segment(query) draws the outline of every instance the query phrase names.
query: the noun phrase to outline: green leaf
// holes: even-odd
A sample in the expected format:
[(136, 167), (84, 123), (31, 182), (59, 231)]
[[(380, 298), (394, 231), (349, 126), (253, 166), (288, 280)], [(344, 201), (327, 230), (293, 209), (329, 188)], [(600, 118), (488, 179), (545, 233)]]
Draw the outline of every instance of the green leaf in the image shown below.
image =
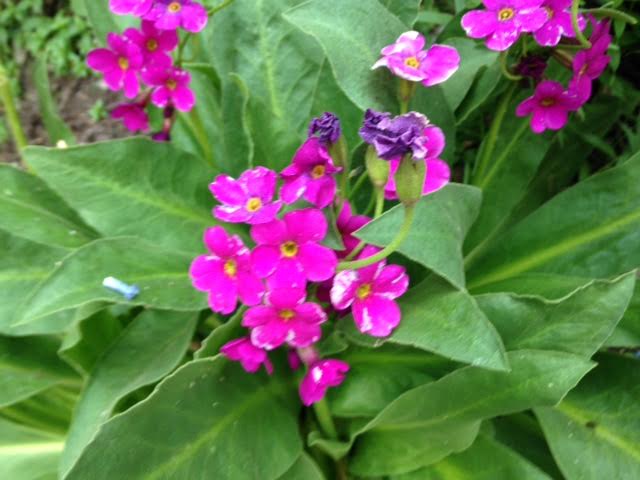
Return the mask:
[(61, 140), (65, 141), (68, 145), (72, 145), (76, 143), (75, 137), (71, 130), (61, 117), (57, 109), (56, 103), (53, 97), (49, 81), (47, 59), (46, 54), (36, 58), (32, 77), (38, 94), (38, 102), (40, 110), (40, 114), (48, 135), (50, 144), (54, 145)]
[(64, 444), (64, 438), (36, 430), (30, 429), (20, 425), (0, 419), (0, 478), (11, 480), (57, 480), (58, 463)]
[(61, 463), (61, 471), (64, 475), (71, 469), (103, 423), (110, 417), (119, 400), (137, 389), (155, 382), (161, 379), (177, 366), (184, 356), (194, 331), (197, 314), (148, 310), (137, 317), (97, 362), (84, 391), (76, 407)]
[(492, 294), (475, 297), (480, 307), (498, 330), (508, 350), (527, 349), (555, 350), (590, 357), (599, 349), (623, 316), (633, 293), (635, 282), (635, 271), (612, 281), (594, 281), (561, 300), (551, 301), (505, 293)]
[(456, 130), (456, 121), (453, 110), (445, 96), (443, 85), (438, 85), (428, 88), (424, 88), (419, 86), (410, 104), (410, 109), (414, 111), (420, 112), (427, 116), (430, 122), (442, 129), (446, 137), (446, 145), (444, 151), (441, 155), (441, 158), (452, 161), (455, 160)]
[(480, 420), (528, 409), (535, 406), (554, 405), (593, 367), (592, 363), (573, 355), (557, 352), (531, 350), (508, 353), (509, 362), (512, 368), (511, 372), (497, 372), (474, 367), (467, 367), (456, 371), (439, 380), (406, 392), (384, 410), (363, 429), (365, 433), (358, 438), (354, 447), (354, 455), (350, 464), (352, 473), (363, 476), (406, 473), (438, 461), (450, 453), (466, 449), (474, 441)]
[(97, 237), (93, 231), (84, 225), (82, 221), (70, 207), (39, 178), (9, 165), (0, 165), (0, 184), (3, 188), (0, 192), (0, 228), (12, 234), (38, 243), (70, 249), (78, 247)]
[(350, 364), (349, 374), (343, 384), (338, 388), (330, 390), (329, 395), (332, 414), (341, 417), (373, 417), (405, 391), (432, 381), (429, 370), (433, 365), (441, 363), (438, 357), (419, 350), (389, 345), (385, 345), (379, 348), (373, 349), (360, 347), (352, 347), (346, 352), (339, 355), (340, 359)]
[(59, 343), (56, 339), (49, 337), (32, 337), (16, 338), (0, 337), (0, 407), (4, 407), (21, 401), (56, 385), (75, 380), (77, 376), (56, 356)]
[(622, 347), (636, 347), (640, 346), (640, 282), (636, 281), (635, 289), (629, 306), (626, 311), (622, 319), (611, 336), (607, 340), (605, 346)]
[(636, 234), (640, 226), (640, 203), (634, 200), (640, 195), (640, 153), (624, 164), (589, 178), (557, 196), (517, 225), (504, 235), (475, 262), (468, 272), (468, 286), (472, 289), (528, 272), (556, 273), (566, 275), (592, 277), (609, 277), (629, 271), (640, 264), (640, 237)]
[(371, 67), (379, 59), (381, 49), (395, 41), (400, 34), (407, 30), (406, 26), (376, 0), (360, 0), (356, 2), (347, 2), (340, 0), (312, 0), (284, 13), (284, 18), (300, 29), (316, 38), (322, 46), (331, 64), (336, 80), (349, 99), (362, 110), (369, 108), (386, 111), (397, 110), (396, 90), (396, 82), (390, 73), (383, 68), (372, 72)]
[(197, 158), (170, 145), (139, 138), (132, 138), (64, 149), (28, 148), (24, 152), (28, 162), (44, 180), (72, 206), (88, 224), (105, 236), (133, 235), (146, 239), (160, 245), (184, 251), (202, 251), (201, 240), (203, 230), (214, 223), (210, 211), (213, 201), (207, 187), (213, 175)]
[(464, 99), (471, 87), (480, 69), (484, 67), (489, 67), (498, 61), (498, 53), (487, 48), (482, 43), (466, 37), (454, 37), (446, 39), (446, 44), (456, 48), (461, 58), (460, 67), (451, 78), (441, 85), (443, 93), (448, 103), (452, 110), (456, 110)]
[(108, 33), (113, 32), (118, 33), (122, 31), (128, 26), (135, 26), (135, 17), (129, 16), (118, 16), (114, 15), (110, 12), (108, 3), (104, 2), (97, 2), (94, 0), (83, 0), (86, 13), (92, 26), (95, 30), (96, 34), (100, 41), (104, 42)]
[(555, 408), (540, 408), (535, 410), (559, 467), (568, 480), (614, 479), (629, 480), (640, 478), (640, 415), (637, 407), (640, 400), (640, 373), (637, 360), (622, 357), (602, 356), (596, 369)]
[(199, 359), (217, 355), (223, 345), (246, 334), (247, 330), (241, 326), (241, 322), (245, 309), (241, 308), (224, 324), (214, 329), (203, 341), (200, 349), (194, 353), (194, 358)]
[[(400, 253), (432, 270), (462, 290), (465, 285), (462, 246), (466, 233), (474, 222), (481, 202), (481, 192), (476, 188), (458, 184), (451, 184), (434, 194), (423, 197), (416, 206), (415, 219), (409, 236), (398, 249)], [(358, 231), (356, 237), (378, 246), (388, 245), (394, 238), (403, 221), (404, 208), (400, 205), (390, 210)]]
[(461, 453), (452, 455), (427, 468), (403, 475), (394, 476), (389, 480), (516, 480), (550, 480), (550, 477), (545, 474), (511, 449), (483, 435), (479, 435), (477, 439), (470, 448)]
[(303, 454), (289, 470), (277, 480), (324, 480), (324, 476), (321, 471), (312, 459), (307, 454)]
[(408, 27), (412, 27), (418, 17), (421, 1), (419, 0), (380, 0), (381, 3), (393, 14), (397, 17)]
[(499, 62), (496, 62), (487, 68), (478, 69), (477, 78), (471, 86), (467, 94), (456, 110), (457, 125), (463, 124), (477, 109), (482, 107), (500, 83), (502, 76), (501, 68)]
[[(301, 0), (257, 0), (250, 2), (237, 2), (216, 15), (216, 28), (211, 30), (207, 53), (213, 56), (213, 63), (223, 81), (223, 94), (229, 90), (230, 74), (242, 81), (250, 95), (247, 100), (246, 117), (249, 130), (252, 134), (257, 162), (275, 169), (285, 166), (305, 136), (323, 59), (321, 50), (313, 39), (299, 31), (284, 19), (282, 13), (291, 7), (299, 4)], [(231, 158), (225, 159), (226, 164), (231, 164), (237, 159)], [(246, 32), (242, 36), (237, 32)]]
[(126, 476), (127, 480), (192, 480), (194, 476), (215, 475), (216, 480), (234, 480), (238, 479), (273, 480), (284, 474), (299, 458), (302, 448), (298, 432), (296, 405), (299, 399), (292, 397), (286, 404), (283, 397), (291, 392), (289, 386), (276, 377), (267, 378), (267, 374), (248, 375), (239, 365), (218, 357), (214, 359), (202, 359), (187, 364), (163, 381), (149, 398), (105, 424), (71, 471), (65, 478), (69, 480), (106, 480)]
[[(108, 302), (159, 308), (191, 311), (200, 310), (207, 304), (204, 295), (192, 288), (188, 275), (188, 270), (191, 256), (164, 249), (132, 237), (97, 240), (79, 249), (64, 259), (56, 269), (48, 273), (35, 291), (25, 300), (23, 308), (18, 312), (19, 324), (27, 323), (60, 312), (72, 309), (95, 302)], [(136, 284), (140, 289), (140, 294), (130, 301), (119, 294), (103, 287), (103, 279), (110, 276), (117, 278), (129, 284)]]
[(390, 338), (390, 342), (412, 346), (430, 351), (454, 360), (496, 370), (505, 370), (509, 368), (501, 338), (471, 296), (465, 292), (453, 288), (442, 280), (432, 277), (411, 290), (399, 302), (402, 312), (402, 322)]

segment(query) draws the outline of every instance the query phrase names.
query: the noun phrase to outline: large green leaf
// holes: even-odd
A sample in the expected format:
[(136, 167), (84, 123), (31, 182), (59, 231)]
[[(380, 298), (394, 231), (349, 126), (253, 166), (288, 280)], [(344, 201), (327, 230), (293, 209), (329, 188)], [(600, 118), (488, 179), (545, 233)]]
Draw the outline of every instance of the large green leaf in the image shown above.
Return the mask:
[[(474, 222), (480, 207), (481, 193), (479, 189), (459, 184), (450, 184), (440, 191), (422, 198), (416, 206), (415, 219), (409, 236), (397, 250), (402, 254), (432, 270), (462, 290), (465, 285), (462, 246), (466, 233)], [(358, 231), (357, 236), (371, 244), (382, 246), (389, 244), (397, 233), (403, 221), (404, 209), (400, 204)]]
[(509, 448), (481, 434), (469, 449), (461, 453), (452, 455), (429, 467), (404, 475), (393, 476), (390, 480), (526, 480), (550, 480), (550, 477)]
[(72, 209), (39, 178), (9, 165), (0, 165), (0, 184), (2, 188), (0, 192), (0, 228), (13, 234), (35, 242), (65, 248), (77, 248), (98, 236), (82, 223), (82, 221)]
[(417, 18), (421, 2), (420, 0), (379, 0), (388, 10), (396, 16), (408, 27), (412, 27)]
[(587, 357), (591, 357), (605, 341), (622, 317), (631, 299), (635, 283), (635, 271), (613, 281), (595, 281), (590, 283), (563, 299), (551, 301), (505, 293), (483, 295), (476, 298), (480, 307), (499, 331), (508, 350), (523, 349), (538, 349), (562, 351)]
[(635, 289), (629, 306), (613, 334), (607, 340), (604, 345), (618, 347), (636, 347), (640, 345), (640, 282), (636, 281)]
[(473, 367), (467, 367), (456, 371), (439, 380), (406, 392), (384, 410), (363, 429), (365, 433), (356, 440), (354, 455), (350, 464), (352, 473), (363, 476), (406, 473), (438, 461), (450, 453), (467, 448), (474, 440), (480, 420), (539, 406), (554, 405), (593, 367), (592, 363), (573, 355), (557, 352), (525, 350), (508, 353), (511, 372), (499, 372)]
[[(255, 146), (256, 163), (278, 168), (285, 166), (305, 136), (323, 59), (322, 51), (314, 40), (284, 20), (282, 12), (300, 3), (300, 0), (257, 0), (249, 2), (237, 2), (218, 14), (209, 41), (210, 48), (206, 49), (223, 81), (223, 91), (228, 91), (232, 73), (245, 84), (250, 93), (247, 106), (248, 127), (251, 132)], [(227, 158), (226, 163), (234, 162), (234, 158)]]
[(338, 357), (350, 365), (349, 374), (340, 388), (332, 389), (329, 394), (332, 413), (337, 416), (350, 417), (374, 416), (401, 394), (408, 390), (431, 381), (430, 371), (434, 364), (441, 363), (439, 357), (419, 350), (389, 345), (384, 345), (379, 348), (373, 349), (361, 347), (353, 347)]
[(17, 424), (0, 419), (0, 478), (8, 480), (58, 480), (58, 461), (64, 445), (64, 439), (51, 434), (30, 429)]
[(468, 283), (470, 288), (475, 288), (528, 272), (540, 272), (589, 277), (610, 277), (630, 270), (640, 265), (640, 237), (636, 234), (640, 226), (640, 203), (636, 201), (640, 193), (640, 154), (636, 154), (632, 159), (620, 166), (591, 177), (557, 196), (514, 227), (502, 237), (476, 261), (468, 272)]
[(184, 251), (198, 251), (202, 249), (201, 240), (203, 230), (213, 223), (210, 211), (213, 201), (207, 187), (213, 176), (199, 159), (170, 145), (139, 138), (132, 138), (64, 149), (53, 149), (30, 147), (24, 153), (29, 163), (43, 179), (73, 207), (87, 223), (106, 236), (132, 235), (141, 237), (160, 245)]
[(598, 359), (600, 365), (556, 408), (540, 408), (535, 410), (557, 462), (567, 480), (615, 479), (630, 480), (640, 478), (640, 414), (637, 406), (640, 401), (640, 373), (637, 360), (604, 356)]
[[(47, 274), (34, 292), (24, 301), (24, 305), (16, 314), (18, 324), (28, 323), (47, 316), (96, 302), (108, 302), (168, 309), (192, 311), (202, 309), (206, 304), (206, 300), (201, 293), (192, 288), (188, 276), (188, 270), (191, 256), (157, 247), (143, 240), (131, 237), (98, 240), (79, 249), (64, 259), (57, 268)], [(129, 284), (137, 284), (141, 293), (129, 302), (121, 295), (102, 286), (103, 279), (110, 276), (114, 277)]]
[(303, 454), (289, 470), (277, 480), (323, 480), (325, 478), (320, 470), (313, 460), (307, 454)]
[[(0, 252), (0, 334), (11, 335), (33, 333), (22, 331), (11, 326), (19, 306), (32, 290), (53, 271), (56, 265), (65, 255), (67, 251), (60, 248), (50, 247), (17, 237), (0, 230), (0, 244), (2, 248)], [(47, 329), (38, 333), (52, 333), (64, 330), (68, 324), (67, 318), (62, 318), (62, 325), (58, 322), (54, 322), (53, 330)]]
[(407, 29), (399, 19), (393, 15), (377, 0), (360, 0), (356, 2), (346, 2), (342, 0), (312, 0), (284, 13), (284, 17), (294, 25), (317, 39), (322, 46), (331, 64), (336, 80), (349, 99), (363, 110), (369, 108), (392, 111), (397, 109), (395, 78), (385, 69), (371, 71), (372, 66), (380, 56), (380, 50), (385, 46), (395, 41), (398, 36)]
[(203, 359), (189, 363), (164, 380), (149, 398), (106, 423), (67, 476), (66, 480), (104, 480), (125, 477), (129, 480), (190, 480), (215, 476), (216, 480), (273, 480), (285, 473), (300, 456), (302, 447), (297, 428), (297, 397), (285, 402), (284, 397), (289, 398), (290, 386), (283, 383), (284, 377), (268, 377), (263, 373), (252, 375), (246, 373), (239, 365), (219, 357), (215, 359)]
[(50, 337), (34, 337), (16, 338), (0, 337), (0, 407), (11, 405), (56, 385), (75, 380), (79, 377), (57, 357), (58, 341)]
[(176, 367), (184, 356), (192, 336), (196, 321), (196, 314), (148, 310), (137, 317), (98, 361), (90, 377), (86, 387), (76, 407), (61, 463), (61, 471), (64, 475), (71, 469), (99, 428), (110, 416), (119, 400), (139, 388), (159, 380)]

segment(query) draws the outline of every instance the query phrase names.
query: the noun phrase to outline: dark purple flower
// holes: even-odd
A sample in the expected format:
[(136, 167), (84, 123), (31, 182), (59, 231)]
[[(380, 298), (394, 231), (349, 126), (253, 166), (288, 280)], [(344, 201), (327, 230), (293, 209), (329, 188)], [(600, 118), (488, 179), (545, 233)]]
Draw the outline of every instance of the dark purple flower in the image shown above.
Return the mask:
[(519, 63), (515, 66), (515, 73), (521, 76), (533, 78), (537, 82), (541, 81), (544, 73), (547, 67), (547, 62), (545, 58), (539, 55), (528, 55), (530, 56), (523, 57)]
[(411, 153), (415, 160), (424, 160), (427, 154), (426, 141), (424, 130), (430, 124), (426, 117), (416, 112), (412, 112), (392, 118), (389, 113), (382, 113), (367, 109), (363, 126), (358, 132), (365, 142), (375, 147), (379, 157), (388, 160)]
[(337, 142), (341, 134), (341, 126), (339, 118), (332, 113), (326, 111), (322, 116), (314, 118), (310, 123), (308, 135), (310, 137), (316, 135), (323, 144), (332, 144)]

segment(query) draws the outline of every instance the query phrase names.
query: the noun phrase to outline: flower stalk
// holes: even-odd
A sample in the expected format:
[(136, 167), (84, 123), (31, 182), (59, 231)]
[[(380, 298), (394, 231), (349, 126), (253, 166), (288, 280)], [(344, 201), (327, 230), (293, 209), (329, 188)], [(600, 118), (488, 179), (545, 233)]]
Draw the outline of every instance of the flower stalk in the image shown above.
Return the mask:
[(580, 28), (579, 23), (579, 12), (580, 0), (572, 0), (571, 9), (571, 18), (572, 26), (574, 31), (575, 37), (579, 42), (585, 49), (591, 48), (591, 43), (583, 34)]
[(16, 148), (21, 155), (21, 150), (27, 146), (27, 140), (17, 111), (11, 86), (6, 70), (1, 64), (0, 66), (0, 101), (4, 109), (5, 115), (13, 136)]

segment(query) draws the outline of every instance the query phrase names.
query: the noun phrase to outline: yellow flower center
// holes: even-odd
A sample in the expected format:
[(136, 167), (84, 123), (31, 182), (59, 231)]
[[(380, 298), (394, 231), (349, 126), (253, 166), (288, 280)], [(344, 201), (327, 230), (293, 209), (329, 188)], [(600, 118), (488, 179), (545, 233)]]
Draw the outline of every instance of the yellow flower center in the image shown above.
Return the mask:
[(118, 63), (120, 67), (122, 70), (126, 70), (128, 69), (130, 65), (128, 59), (124, 57), (120, 57), (118, 60)]
[(158, 44), (157, 40), (153, 39), (149, 39), (151, 40), (148, 40), (146, 45), (148, 51), (152, 52), (158, 49)]
[(262, 203), (261, 199), (256, 197), (251, 197), (247, 202), (246, 206), (246, 210), (252, 213), (253, 213), (257, 211), (261, 208), (262, 208)]
[(548, 16), (548, 20), (551, 20), (554, 16), (554, 11), (552, 8), (548, 7), (544, 7)]
[(168, 11), (171, 13), (178, 13), (181, 9), (182, 7), (180, 2), (173, 2), (168, 5)]
[(166, 87), (171, 90), (175, 90), (177, 86), (177, 82), (175, 80), (171, 79), (166, 82)]
[(311, 175), (313, 179), (318, 179), (324, 176), (326, 171), (326, 167), (323, 165), (316, 165), (312, 170)]
[(371, 295), (372, 291), (372, 285), (368, 283), (362, 285), (358, 288), (356, 293), (357, 297), (361, 300), (363, 300), (367, 298)]
[(498, 13), (498, 20), (501, 21), (506, 21), (511, 20), (515, 15), (515, 11), (511, 8), (502, 8)]
[(297, 244), (292, 241), (288, 241), (281, 245), (281, 251), (282, 255), (288, 258), (289, 258), (293, 257), (297, 255), (299, 249)]
[(413, 68), (418, 68), (420, 67), (420, 63), (418, 59), (414, 56), (407, 58), (404, 62), (406, 66)]
[(543, 107), (549, 107), (555, 105), (556, 102), (555, 99), (549, 98), (545, 98), (540, 102)]
[(225, 262), (223, 269), (224, 273), (228, 276), (233, 278), (236, 276), (237, 272), (237, 264), (235, 260), (231, 259)]
[(295, 317), (295, 312), (289, 309), (285, 309), (285, 310), (280, 311), (279, 315), (282, 320), (286, 321), (290, 320)]

